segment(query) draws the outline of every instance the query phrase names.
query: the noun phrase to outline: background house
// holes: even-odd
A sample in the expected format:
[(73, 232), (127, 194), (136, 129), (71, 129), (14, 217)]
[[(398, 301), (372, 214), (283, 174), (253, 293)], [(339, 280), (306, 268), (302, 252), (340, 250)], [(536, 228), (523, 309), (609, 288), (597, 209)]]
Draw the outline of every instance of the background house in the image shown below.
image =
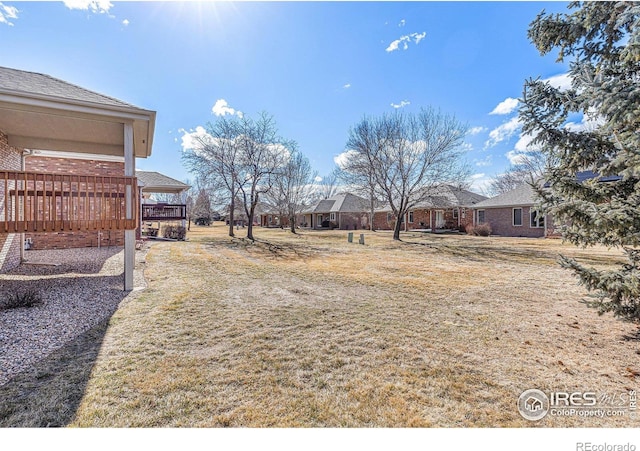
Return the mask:
[(336, 228), (344, 230), (365, 229), (369, 227), (368, 201), (361, 197), (348, 193), (340, 193), (326, 199), (322, 199), (310, 208), (302, 212), (298, 220), (298, 224), (302, 227), (307, 227), (313, 229), (332, 229)]
[[(487, 198), (487, 197), (453, 185), (443, 184), (427, 189), (424, 198), (408, 211), (403, 220), (405, 231), (412, 230), (464, 230), (467, 225), (473, 223), (473, 206)], [(374, 227), (378, 230), (390, 230), (394, 228), (396, 219), (389, 205), (376, 210), (374, 217)]]
[[(186, 228), (187, 210), (184, 195), (191, 187), (182, 182), (155, 171), (146, 171), (136, 170), (136, 175), (140, 192), (141, 204), (141, 211), (140, 215), (141, 219), (140, 230), (140, 235), (143, 229), (147, 228), (156, 232), (161, 228), (162, 223), (171, 224), (178, 224)], [(162, 198), (160, 200), (154, 197)]]
[(474, 207), (474, 224), (480, 224), (485, 223), (489, 224), (494, 235), (517, 237), (543, 237), (553, 233), (553, 226), (551, 218), (547, 215), (538, 214), (535, 208), (535, 192), (529, 183), (525, 183), (512, 190), (487, 200), (477, 203)]

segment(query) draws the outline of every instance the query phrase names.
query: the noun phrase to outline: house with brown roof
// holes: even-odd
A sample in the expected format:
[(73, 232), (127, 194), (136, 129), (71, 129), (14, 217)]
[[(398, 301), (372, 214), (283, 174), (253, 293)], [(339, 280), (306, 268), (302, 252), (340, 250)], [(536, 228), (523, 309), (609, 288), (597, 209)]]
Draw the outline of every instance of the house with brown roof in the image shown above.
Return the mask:
[(535, 192), (531, 184), (525, 183), (512, 190), (497, 196), (478, 203), (474, 206), (474, 224), (486, 223), (490, 225), (493, 235), (516, 237), (543, 237), (554, 233), (552, 221), (549, 215), (540, 214), (535, 207)]
[(340, 193), (325, 199), (321, 199), (312, 207), (302, 212), (298, 220), (298, 224), (303, 227), (307, 227), (313, 229), (336, 229), (346, 230), (365, 229), (369, 227), (368, 200), (350, 193)]
[[(473, 206), (487, 198), (487, 197), (454, 185), (443, 184), (427, 189), (421, 201), (411, 208), (402, 219), (405, 231), (414, 230), (428, 230), (432, 231), (459, 230), (464, 231), (466, 226), (473, 222)], [(389, 205), (376, 209), (374, 217), (374, 226), (376, 230), (394, 230), (396, 219)]]
[(24, 243), (27, 234), (38, 239), (66, 241), (71, 232), (79, 241), (93, 234), (112, 234), (115, 242), (121, 241), (124, 246), (124, 288), (132, 290), (135, 243), (135, 231), (139, 224), (139, 204), (137, 180), (135, 176), (135, 158), (145, 158), (151, 155), (156, 113), (44, 74), (0, 67), (0, 272), (18, 265), (24, 258)]

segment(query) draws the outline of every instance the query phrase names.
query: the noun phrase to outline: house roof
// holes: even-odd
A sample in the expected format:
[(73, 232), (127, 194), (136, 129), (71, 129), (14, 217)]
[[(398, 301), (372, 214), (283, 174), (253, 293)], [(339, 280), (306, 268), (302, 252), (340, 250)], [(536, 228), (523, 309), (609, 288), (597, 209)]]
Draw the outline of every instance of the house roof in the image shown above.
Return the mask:
[(535, 193), (532, 187), (529, 183), (524, 183), (516, 188), (492, 198), (485, 200), (474, 205), (474, 208), (489, 208), (504, 207), (524, 205), (533, 205), (535, 202)]
[(2, 90), (10, 90), (16, 92), (22, 92), (30, 95), (37, 94), (49, 97), (56, 97), (61, 99), (95, 103), (107, 106), (130, 107), (137, 108), (137, 107), (117, 99), (95, 92), (86, 89), (62, 80), (43, 74), (3, 67), (0, 67), (0, 86)]
[(0, 67), (0, 129), (8, 136), (9, 144), (14, 147), (28, 149), (86, 153), (98, 155), (124, 156), (124, 136), (125, 124), (131, 124), (133, 129), (133, 149), (135, 156), (145, 158), (151, 154), (156, 115), (155, 111), (142, 109), (122, 101), (75, 85), (48, 75), (4, 67)]
[(313, 207), (303, 212), (304, 213), (330, 213), (335, 212), (348, 213), (356, 213), (366, 211), (367, 200), (361, 197), (348, 193), (340, 193), (326, 199), (321, 200)]
[(487, 197), (452, 185), (444, 184), (427, 189), (427, 196), (423, 201), (416, 205), (416, 208), (453, 207), (470, 207), (478, 203), (487, 199)]
[[(536, 201), (536, 194), (530, 183), (525, 182), (512, 190), (476, 204), (473, 208), (490, 208), (514, 206), (525, 205), (534, 205)], [(575, 179), (579, 183), (599, 177), (598, 182), (610, 182), (619, 180), (622, 178), (616, 175), (610, 176), (599, 176), (598, 172), (590, 171), (582, 171), (577, 173)], [(548, 188), (549, 184), (544, 182), (543, 188)], [(540, 178), (537, 183), (542, 183)]]
[[(426, 189), (426, 195), (423, 200), (417, 203), (413, 208), (414, 209), (448, 208), (457, 207), (472, 207), (476, 204), (487, 199), (487, 197), (456, 186), (445, 184), (432, 187)], [(376, 209), (376, 211), (384, 212), (392, 211), (388, 204)]]
[(157, 172), (149, 171), (136, 170), (136, 176), (140, 183), (143, 192), (154, 193), (179, 193), (190, 188), (190, 186), (182, 182)]

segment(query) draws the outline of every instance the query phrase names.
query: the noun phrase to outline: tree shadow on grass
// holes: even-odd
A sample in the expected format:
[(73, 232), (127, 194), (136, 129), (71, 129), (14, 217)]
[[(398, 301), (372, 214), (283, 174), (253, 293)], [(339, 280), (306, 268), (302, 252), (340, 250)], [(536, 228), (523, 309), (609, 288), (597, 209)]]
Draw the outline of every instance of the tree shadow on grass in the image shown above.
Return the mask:
[(100, 350), (109, 322), (107, 318), (33, 366), (30, 370), (21, 373), (0, 387), (0, 427), (62, 427), (68, 425), (73, 419), (82, 399), (92, 370)]

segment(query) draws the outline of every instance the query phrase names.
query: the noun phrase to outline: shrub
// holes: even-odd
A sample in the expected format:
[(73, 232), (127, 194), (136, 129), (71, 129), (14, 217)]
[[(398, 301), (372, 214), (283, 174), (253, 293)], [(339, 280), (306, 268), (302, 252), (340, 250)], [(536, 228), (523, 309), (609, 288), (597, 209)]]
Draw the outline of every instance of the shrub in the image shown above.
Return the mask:
[(28, 289), (26, 290), (18, 291), (18, 290), (8, 294), (6, 298), (0, 300), (0, 310), (5, 310), (17, 308), (26, 308), (33, 307), (42, 303), (42, 298), (39, 292), (33, 289)]
[(466, 226), (466, 233), (470, 235), (487, 237), (491, 235), (492, 231), (490, 224), (486, 223), (481, 223), (474, 226), (470, 224)]
[(163, 237), (166, 238), (178, 240), (184, 240), (186, 236), (186, 228), (182, 226), (177, 226), (169, 225), (164, 227), (163, 232)]
[(483, 223), (476, 225), (474, 229), (474, 232), (476, 235), (485, 237), (490, 236), (492, 231), (491, 226), (487, 223)]

